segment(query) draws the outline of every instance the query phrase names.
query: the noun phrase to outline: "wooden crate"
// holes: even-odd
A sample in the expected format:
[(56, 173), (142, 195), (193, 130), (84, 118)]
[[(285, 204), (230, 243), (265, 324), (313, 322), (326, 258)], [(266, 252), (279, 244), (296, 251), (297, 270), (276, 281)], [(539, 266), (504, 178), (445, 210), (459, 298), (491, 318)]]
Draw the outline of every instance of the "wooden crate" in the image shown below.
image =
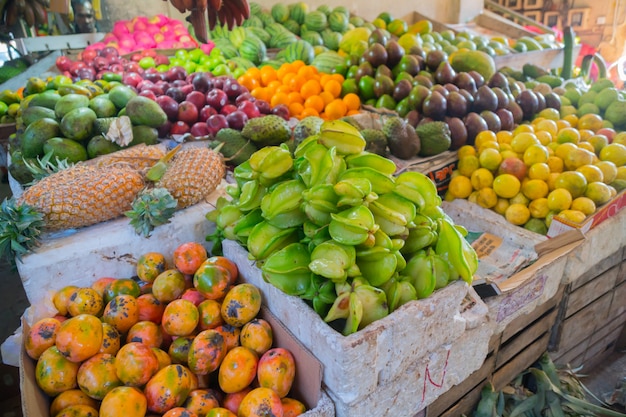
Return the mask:
[(500, 390), (509, 383), (519, 374), (532, 365), (547, 349), (551, 331), (557, 316), (565, 288), (561, 286), (554, 297), (527, 314), (519, 317), (509, 323), (502, 332), (493, 335), (489, 343), (489, 354), (481, 367), (462, 382), (449, 390), (427, 407), (425, 417), (457, 417), (464, 414), (469, 416), (480, 400), (482, 387), (490, 380), (496, 390)]
[(626, 323), (626, 305), (623, 301), (626, 296), (626, 266), (622, 248), (616, 253), (600, 262), (574, 282), (567, 285), (557, 321), (552, 332), (549, 350), (554, 361), (557, 365), (569, 364), (575, 367), (579, 366), (592, 367), (614, 351), (618, 345)]

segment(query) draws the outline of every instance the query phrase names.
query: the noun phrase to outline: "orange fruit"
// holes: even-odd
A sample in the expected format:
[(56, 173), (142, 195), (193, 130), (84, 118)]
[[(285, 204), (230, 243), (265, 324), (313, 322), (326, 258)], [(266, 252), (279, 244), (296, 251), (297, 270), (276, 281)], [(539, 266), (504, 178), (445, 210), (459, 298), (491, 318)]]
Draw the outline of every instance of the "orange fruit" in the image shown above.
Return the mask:
[(329, 120), (333, 120), (338, 119), (346, 115), (348, 109), (347, 106), (342, 99), (335, 99), (330, 103), (326, 106), (324, 111), (326, 114)]
[(353, 110), (358, 111), (360, 108), (361, 104), (360, 99), (358, 95), (353, 93), (347, 93), (343, 98), (343, 100), (348, 110)]
[(315, 95), (307, 97), (305, 101), (304, 106), (305, 109), (309, 108), (315, 110), (316, 114), (318, 114), (324, 110), (325, 106), (324, 99), (319, 95)]

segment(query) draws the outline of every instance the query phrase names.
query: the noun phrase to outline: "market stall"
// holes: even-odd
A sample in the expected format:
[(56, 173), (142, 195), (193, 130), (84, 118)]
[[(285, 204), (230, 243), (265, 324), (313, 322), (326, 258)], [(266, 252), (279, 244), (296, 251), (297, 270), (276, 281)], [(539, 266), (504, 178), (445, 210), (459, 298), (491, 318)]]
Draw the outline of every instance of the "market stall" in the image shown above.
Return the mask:
[[(163, 1), (167, 12), (121, 19), (78, 50), (55, 38), (22, 41), (23, 48), (53, 50), (40, 69), (13, 80), (0, 95), (15, 129), (5, 136), (11, 197), (0, 209), (0, 244), (15, 264), (30, 306), (24, 313), (21, 329), (2, 346), (19, 365), (23, 416), (28, 417), (78, 412), (117, 415), (258, 416), (269, 406), (276, 415), (330, 416), (399, 415), (429, 417), (471, 415), (480, 401), (500, 396), (507, 413), (520, 404), (506, 387), (528, 368), (548, 363), (594, 366), (623, 343), (626, 319), (624, 307), (624, 210), (626, 179), (625, 94), (606, 75), (601, 55), (586, 56), (580, 69), (574, 63), (579, 50), (574, 31), (566, 30), (562, 39), (519, 32), (479, 33), (450, 20), (489, 19), (454, 3), (439, 22), (426, 10), (407, 10), (400, 19), (385, 11), (351, 10), (343, 4), (224, 2), (220, 6)], [(57, 362), (69, 369), (65, 375), (44, 373)]]

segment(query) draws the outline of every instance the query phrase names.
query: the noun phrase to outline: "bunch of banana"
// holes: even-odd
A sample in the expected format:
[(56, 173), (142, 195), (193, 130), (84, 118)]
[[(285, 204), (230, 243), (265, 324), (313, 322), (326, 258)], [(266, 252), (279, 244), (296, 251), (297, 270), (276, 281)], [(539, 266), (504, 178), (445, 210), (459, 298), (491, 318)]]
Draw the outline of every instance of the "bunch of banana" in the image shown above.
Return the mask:
[(287, 144), (262, 148), (234, 169), (235, 185), (227, 189), (232, 201), (218, 203), (217, 209), (207, 214), (207, 219), (216, 223), (215, 241), (220, 237), (235, 240), (247, 248), (250, 257), (261, 269), (264, 279), (286, 293), (308, 300), (319, 315), (346, 334), (353, 333), (411, 300), (428, 297), (434, 290), (460, 278), (470, 282), (477, 267), (477, 256), (460, 231), (441, 208), (441, 201), (433, 182), (422, 173), (406, 172), (394, 177), (396, 165), (382, 156), (365, 151), (366, 143), (358, 130), (343, 120), (324, 122), (319, 132), (306, 138), (291, 153)]
[(19, 19), (23, 19), (29, 27), (38, 26), (43, 25), (47, 23), (47, 9), (50, 5), (50, 0), (0, 0), (0, 15), (2, 20), (2, 24), (10, 28), (18, 23)]
[(222, 24), (227, 26), (231, 29), (236, 26), (242, 25), (243, 21), (249, 17), (250, 13), (250, 8), (247, 0), (169, 0), (172, 5), (181, 13), (185, 13), (190, 12), (188, 19), (192, 25), (196, 36), (200, 41), (206, 43), (208, 38), (207, 25), (208, 18), (208, 29), (212, 29), (218, 24)]

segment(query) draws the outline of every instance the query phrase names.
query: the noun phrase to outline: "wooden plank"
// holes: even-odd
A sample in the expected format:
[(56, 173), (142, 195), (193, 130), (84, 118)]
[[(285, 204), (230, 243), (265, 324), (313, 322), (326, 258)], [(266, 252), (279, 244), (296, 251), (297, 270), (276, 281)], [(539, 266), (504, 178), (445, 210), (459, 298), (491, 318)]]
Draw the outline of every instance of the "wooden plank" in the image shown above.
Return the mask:
[(616, 285), (618, 285), (626, 282), (626, 261), (622, 260), (620, 266), (620, 271), (617, 278)]
[[(529, 63), (548, 69), (563, 67), (564, 51), (562, 47), (558, 49), (550, 49), (503, 55), (494, 57), (494, 61), (497, 68), (508, 67), (517, 70), (521, 70), (524, 64)], [(575, 57), (579, 52), (581, 47), (577, 45), (574, 49)]]
[(535, 36), (536, 34), (529, 31), (522, 26), (506, 18), (488, 10), (482, 10), (484, 11), (473, 20), (477, 23), (476, 24), (484, 28), (506, 36), (515, 39), (525, 36)]
[(558, 345), (560, 351), (566, 352), (577, 345), (583, 340), (587, 339), (596, 329), (599, 323), (604, 323), (606, 319), (609, 310), (612, 297), (612, 293), (607, 293), (595, 302), (589, 305), (565, 320), (563, 324)]
[(538, 320), (521, 332), (514, 338), (511, 339), (506, 343), (500, 346), (496, 359), (496, 369), (498, 369), (517, 355), (522, 351), (526, 349), (526, 346), (539, 339), (546, 338), (549, 340), (549, 332), (555, 320), (558, 310), (556, 309), (552, 309)]
[(495, 371), (492, 380), (495, 390), (500, 390), (516, 377), (520, 373), (528, 368), (546, 351), (549, 339), (548, 334), (544, 334), (542, 337), (524, 349), (508, 363)]
[(527, 314), (519, 317), (511, 321), (502, 332), (502, 337), (501, 344), (506, 343), (511, 338), (542, 316), (551, 309), (555, 308), (559, 304), (564, 292), (564, 287), (561, 287), (554, 296), (541, 305), (536, 307), (534, 310)]
[(437, 417), (443, 415), (449, 409), (462, 400), (479, 385), (481, 388), (484, 383), (491, 375), (494, 369), (495, 359), (493, 356), (489, 356), (485, 361), (481, 368), (472, 373), (468, 378), (448, 390), (427, 407), (427, 417)]
[(614, 328), (614, 329), (605, 336), (605, 338), (590, 346), (584, 355), (583, 362), (585, 369), (590, 369), (601, 363), (604, 358), (615, 352), (616, 343), (621, 333), (623, 327)]
[(452, 407), (440, 415), (440, 417), (458, 417), (462, 415), (470, 415), (471, 413), (479, 402), (481, 397), (481, 391), (484, 384), (488, 381), (484, 381), (484, 382), (477, 386), (468, 393), (458, 402)]
[(613, 297), (610, 310), (609, 309), (608, 318), (611, 319), (615, 318), (626, 313), (626, 281), (613, 290)]
[(595, 302), (607, 293), (613, 290), (620, 267), (616, 266), (603, 273), (583, 286), (570, 293), (565, 312), (565, 318), (567, 319), (590, 304)]
[(596, 263), (588, 270), (571, 283), (571, 290), (572, 292), (576, 289), (582, 286), (591, 281), (603, 273), (615, 266), (622, 266), (622, 250), (619, 250), (611, 255)]
[(619, 330), (618, 335), (626, 322), (626, 311), (624, 313), (612, 319), (603, 326), (597, 329), (589, 338), (591, 345), (598, 343), (606, 339), (608, 335), (613, 333), (616, 329)]

